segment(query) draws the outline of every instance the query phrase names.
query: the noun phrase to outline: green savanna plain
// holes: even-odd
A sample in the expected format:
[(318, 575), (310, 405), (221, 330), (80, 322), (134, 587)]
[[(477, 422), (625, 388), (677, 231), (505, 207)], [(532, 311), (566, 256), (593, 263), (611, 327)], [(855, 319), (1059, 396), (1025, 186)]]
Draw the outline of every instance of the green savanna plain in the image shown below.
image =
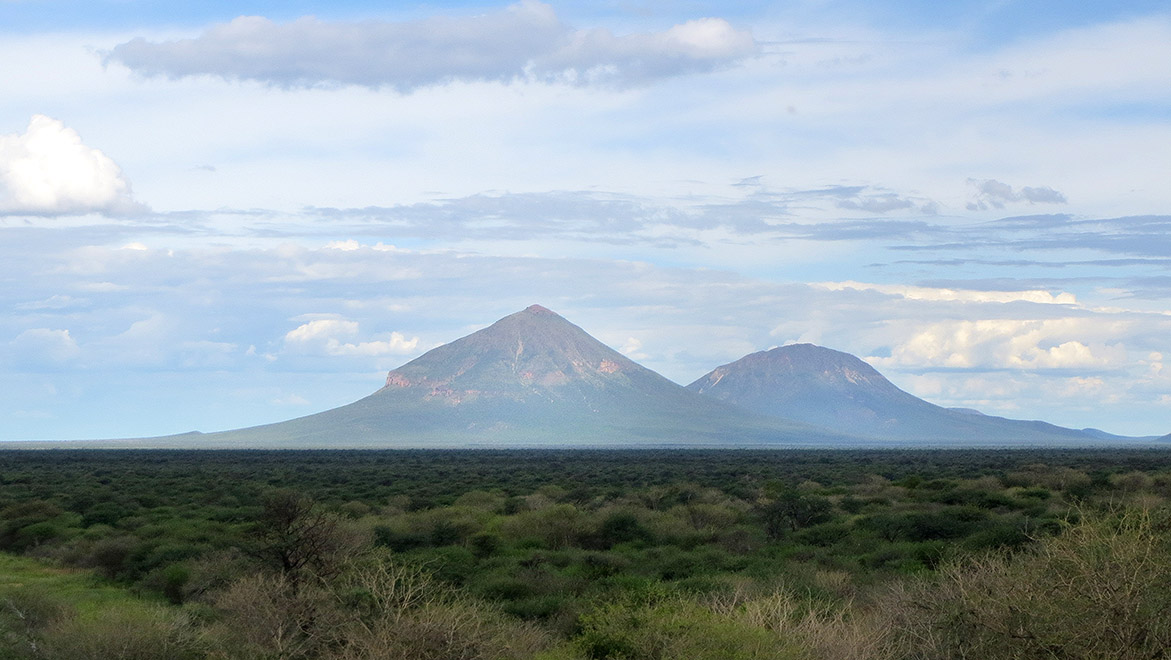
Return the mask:
[(536, 659), (813, 658), (1160, 658), (1171, 644), (1171, 450), (723, 450), (309, 451), (61, 450), (0, 452), (0, 654), (0, 658), (532, 658)]

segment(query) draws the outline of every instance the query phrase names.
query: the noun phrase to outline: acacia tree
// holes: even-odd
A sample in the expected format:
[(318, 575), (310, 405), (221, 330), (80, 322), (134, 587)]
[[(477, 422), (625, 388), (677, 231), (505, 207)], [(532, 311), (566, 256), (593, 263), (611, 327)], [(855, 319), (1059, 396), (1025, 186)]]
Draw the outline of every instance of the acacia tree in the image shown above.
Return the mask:
[(263, 508), (255, 529), (255, 555), (277, 568), (295, 584), (309, 573), (321, 579), (329, 579), (340, 571), (345, 561), (360, 549), (361, 541), (336, 515), (323, 509), (307, 496), (289, 489), (277, 489), (266, 494), (263, 500)]
[(278, 658), (282, 660), (304, 660), (321, 657), (326, 650), (341, 646), (351, 620), (344, 614), (334, 583), (366, 543), (339, 516), (326, 510), (304, 494), (288, 489), (271, 490), (262, 497), (262, 511), (253, 526), (249, 553), (273, 569), (236, 579), (212, 598), (212, 603), (226, 616), (224, 624), (215, 626), (212, 636), (229, 651), (223, 657)]
[(796, 531), (802, 528), (830, 520), (832, 516), (832, 504), (825, 498), (815, 495), (802, 493), (796, 490), (787, 488), (777, 491), (772, 499), (758, 504), (756, 510), (770, 538), (777, 539), (783, 537), (788, 532)]

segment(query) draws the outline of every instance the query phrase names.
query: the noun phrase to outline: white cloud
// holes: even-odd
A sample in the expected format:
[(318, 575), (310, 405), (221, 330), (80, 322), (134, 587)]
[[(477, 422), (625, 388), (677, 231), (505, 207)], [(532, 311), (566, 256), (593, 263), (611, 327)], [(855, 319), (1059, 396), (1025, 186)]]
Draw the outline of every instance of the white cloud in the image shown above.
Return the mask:
[(132, 200), (130, 185), (115, 162), (100, 151), (86, 146), (77, 133), (59, 121), (43, 115), (35, 115), (23, 134), (0, 135), (0, 214), (55, 215), (97, 212), (111, 214), (135, 212), (143, 208)]
[(901, 379), (907, 391), (941, 406), (973, 408), (986, 413), (994, 412), (1002, 413), (1014, 410), (1031, 391), (1030, 386), (1014, 376), (999, 376), (992, 378), (979, 375), (956, 375), (935, 373), (931, 374), (909, 375)]
[(303, 324), (285, 334), (284, 340), (286, 345), (299, 352), (335, 356), (344, 356), (373, 357), (394, 354), (398, 355), (411, 353), (416, 350), (419, 342), (418, 336), (407, 340), (403, 333), (393, 332), (384, 340), (351, 342), (346, 340), (359, 335), (359, 324), (354, 321), (339, 319), (316, 319)]
[(244, 16), (210, 28), (196, 38), (153, 43), (140, 37), (114, 47), (105, 57), (144, 75), (177, 78), (204, 74), (292, 87), (350, 84), (377, 88), (387, 86), (406, 91), (453, 81), (509, 81), (521, 79), (583, 83), (639, 84), (659, 78), (715, 69), (756, 53), (759, 48), (749, 32), (737, 30), (721, 18), (705, 18), (681, 23), (661, 32), (617, 36), (605, 29), (574, 30), (561, 23), (551, 6), (531, 0), (525, 0), (500, 11), (465, 17), (435, 17), (409, 22), (330, 22), (307, 16), (281, 25), (261, 16)]
[(101, 349), (92, 351), (92, 359), (96, 362), (124, 366), (155, 367), (163, 365), (174, 355), (177, 348), (177, 339), (183, 332), (183, 323), (177, 314), (151, 310), (148, 317), (131, 322), (127, 328), (118, 334), (94, 342), (94, 346)]
[(356, 335), (358, 331), (358, 322), (334, 319), (318, 319), (306, 323), (287, 333), (284, 340), (294, 344), (303, 345), (326, 341), (339, 335), (346, 336)]
[(628, 337), (622, 344), (618, 351), (632, 360), (638, 361), (645, 360), (651, 356), (643, 351), (643, 343), (639, 339), (632, 337)]
[(35, 328), (22, 331), (10, 344), (14, 353), (21, 362), (35, 362), (39, 360), (45, 360), (57, 363), (65, 362), (78, 356), (82, 352), (68, 330), (41, 328)]
[(331, 342), (326, 346), (330, 354), (345, 356), (368, 356), (397, 355), (414, 353), (420, 340), (416, 337), (408, 340), (400, 332), (391, 332), (387, 340), (352, 343), (342, 343), (336, 344)]
[(1158, 352), (1151, 352), (1148, 356), (1146, 360), (1139, 363), (1147, 366), (1147, 376), (1151, 379), (1156, 379), (1163, 375), (1164, 365), (1163, 361), (1164, 357), (1162, 353)]
[(605, 29), (570, 32), (561, 48), (548, 55), (537, 57), (529, 67), (531, 72), (573, 83), (606, 82), (620, 81), (628, 84), (699, 71), (710, 70), (756, 53), (757, 45), (749, 32), (735, 30), (725, 19), (703, 18), (676, 25), (664, 32), (618, 36)]
[(899, 296), (908, 300), (995, 303), (1027, 302), (1043, 304), (1076, 305), (1077, 301), (1075, 294), (1064, 292), (1055, 294), (1049, 291), (1039, 290), (1001, 291), (967, 290), (895, 284), (881, 284), (852, 281), (814, 283), (813, 286), (833, 291), (840, 291), (851, 289), (862, 291), (869, 290), (891, 295)]
[(344, 240), (332, 241), (325, 245), (325, 249), (330, 249), (351, 252), (360, 249), (362, 246), (357, 240), (351, 239)]
[(1126, 323), (1104, 323), (1099, 319), (1065, 318), (1042, 320), (956, 320), (930, 323), (920, 327), (907, 339), (893, 348), (889, 357), (868, 357), (868, 361), (877, 367), (983, 369), (1105, 369), (1121, 367), (1127, 363), (1126, 348), (1111, 338), (1125, 334)]

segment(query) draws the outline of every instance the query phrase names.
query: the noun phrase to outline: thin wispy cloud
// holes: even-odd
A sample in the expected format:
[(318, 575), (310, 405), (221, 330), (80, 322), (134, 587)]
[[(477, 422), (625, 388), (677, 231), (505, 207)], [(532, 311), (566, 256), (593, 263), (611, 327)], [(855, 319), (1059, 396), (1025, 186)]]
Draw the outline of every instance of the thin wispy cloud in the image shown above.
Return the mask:
[(1028, 186), (1013, 189), (1011, 185), (992, 179), (982, 181), (968, 180), (976, 189), (974, 200), (967, 205), (968, 210), (977, 211), (984, 211), (990, 209), (1004, 209), (1006, 205), (1022, 202), (1029, 204), (1063, 204), (1068, 203), (1065, 195), (1051, 188), (1042, 186), (1038, 187)]
[[(664, 247), (698, 243), (694, 233), (718, 229), (745, 236), (823, 240), (859, 240), (868, 238), (910, 236), (927, 229), (943, 230), (926, 221), (885, 219), (881, 217), (899, 209), (918, 216), (935, 212), (932, 203), (862, 186), (751, 194), (739, 199), (693, 201), (689, 203), (672, 203), (637, 195), (580, 191), (553, 191), (540, 193), (482, 194), (393, 207), (342, 208), (306, 208), (306, 217), (346, 222), (371, 224), (420, 238), (458, 240), (484, 239), (503, 240), (529, 240), (542, 237), (580, 240), (584, 242), (644, 242)], [(794, 218), (816, 210), (820, 213), (846, 212), (872, 217), (866, 220), (837, 219), (816, 223), (793, 222)]]

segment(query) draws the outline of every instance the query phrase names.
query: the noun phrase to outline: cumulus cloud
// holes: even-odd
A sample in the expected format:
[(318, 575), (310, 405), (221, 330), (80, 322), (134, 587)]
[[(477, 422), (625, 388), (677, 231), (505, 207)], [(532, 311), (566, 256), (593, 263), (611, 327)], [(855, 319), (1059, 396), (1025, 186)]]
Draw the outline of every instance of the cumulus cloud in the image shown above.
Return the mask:
[(1117, 324), (1101, 323), (1095, 319), (1065, 318), (1040, 320), (992, 319), (986, 320), (952, 320), (926, 324), (901, 343), (893, 348), (889, 357), (871, 357), (867, 359), (877, 367), (984, 369), (1108, 369), (1124, 365), (1127, 360), (1126, 348), (1121, 344), (1108, 338), (1123, 334), (1125, 329)]
[(339, 319), (316, 319), (301, 325), (287, 333), (284, 338), (285, 345), (299, 352), (342, 357), (371, 357), (394, 354), (408, 354), (415, 351), (419, 342), (418, 336), (408, 340), (400, 332), (392, 332), (386, 340), (364, 341), (346, 341), (359, 335), (359, 324), (354, 321)]
[(62, 363), (80, 355), (80, 348), (68, 330), (41, 328), (33, 328), (21, 332), (11, 343), (12, 351), (20, 360), (29, 362), (46, 361), (57, 363)]
[(1011, 414), (1019, 408), (1019, 404), (1027, 398), (1034, 386), (1022, 379), (1023, 374), (998, 374), (994, 377), (977, 374), (928, 373), (911, 375), (902, 378), (906, 390), (920, 397), (942, 406), (956, 406), (988, 413), (992, 412)]
[(620, 353), (635, 361), (645, 360), (651, 356), (643, 351), (643, 345), (642, 341), (634, 337), (628, 337), (621, 345), (618, 349)]
[(660, 78), (716, 69), (758, 53), (758, 45), (749, 32), (737, 30), (721, 18), (706, 18), (689, 21), (659, 32), (618, 36), (603, 28), (576, 30), (563, 24), (549, 5), (527, 0), (500, 11), (467, 17), (438, 16), (416, 21), (329, 22), (308, 16), (283, 24), (258, 16), (241, 16), (228, 23), (213, 26), (196, 38), (154, 43), (140, 37), (114, 47), (105, 60), (118, 62), (143, 75), (177, 78), (204, 74), (289, 87), (348, 84), (377, 88), (392, 87), (404, 92), (453, 81), (509, 81), (521, 79), (586, 84), (638, 85)]
[(132, 199), (130, 184), (114, 161), (100, 151), (86, 146), (77, 132), (55, 119), (42, 115), (35, 115), (23, 134), (0, 135), (0, 214), (42, 215), (47, 216), (96, 212), (110, 214), (133, 213), (143, 208)]
[(967, 209), (973, 211), (982, 211), (992, 209), (1003, 209), (1008, 204), (1023, 202), (1030, 204), (1063, 204), (1068, 201), (1063, 194), (1049, 187), (1031, 187), (1027, 186), (1015, 189), (1010, 185), (993, 179), (981, 180), (969, 179), (969, 184), (973, 185), (976, 189), (974, 200), (966, 205)]

